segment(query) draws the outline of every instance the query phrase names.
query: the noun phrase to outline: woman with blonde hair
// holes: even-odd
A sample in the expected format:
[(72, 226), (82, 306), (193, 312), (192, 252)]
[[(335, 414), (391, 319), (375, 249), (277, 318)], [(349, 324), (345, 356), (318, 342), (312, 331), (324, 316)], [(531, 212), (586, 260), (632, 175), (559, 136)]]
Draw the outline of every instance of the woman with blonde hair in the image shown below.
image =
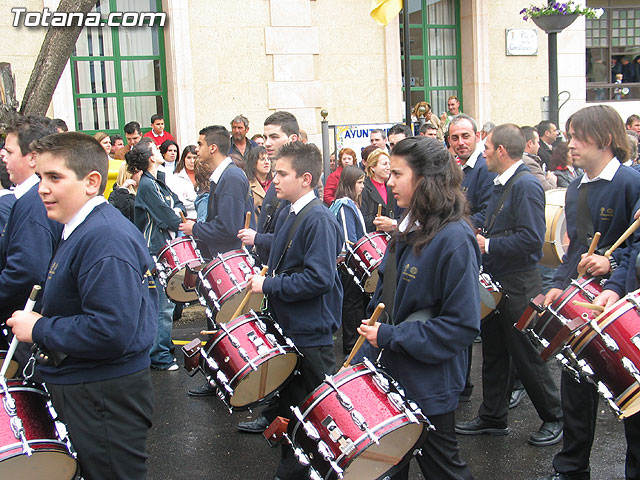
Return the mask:
[(108, 202), (116, 208), (126, 217), (132, 222), (134, 222), (134, 211), (135, 197), (142, 170), (138, 170), (134, 175), (128, 171), (126, 162), (122, 162), (114, 186), (113, 191), (109, 194)]
[[(397, 225), (397, 219), (400, 213), (398, 210), (391, 188), (386, 184), (390, 174), (390, 159), (387, 153), (380, 149), (376, 149), (368, 155), (365, 164), (367, 177), (364, 183), (364, 189), (362, 193), (362, 204), (361, 208), (367, 231), (370, 232), (377, 230), (391, 232)], [(381, 206), (381, 214), (378, 218), (378, 206)]]

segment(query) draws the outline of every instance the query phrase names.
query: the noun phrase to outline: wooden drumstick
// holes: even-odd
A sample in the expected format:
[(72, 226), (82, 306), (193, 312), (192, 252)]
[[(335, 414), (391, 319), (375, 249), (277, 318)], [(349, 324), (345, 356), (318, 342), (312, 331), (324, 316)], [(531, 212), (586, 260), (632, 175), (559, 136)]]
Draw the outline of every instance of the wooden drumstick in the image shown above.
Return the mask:
[[(352, 360), (363, 344), (365, 340), (365, 335), (360, 335), (343, 366), (343, 368), (348, 368)], [(375, 309), (370, 319), (369, 318), (368, 326), (373, 326), (381, 314), (385, 307), (384, 303), (379, 303)]]
[[(251, 213), (250, 211), (246, 212), (244, 228), (245, 230), (249, 228), (250, 225)], [(245, 246), (244, 242), (242, 242), (241, 248), (244, 248)], [(235, 317), (236, 316), (232, 317), (235, 318)]]
[[(380, 204), (378, 204), (377, 213), (376, 217), (380, 217), (382, 212), (382, 205)], [(379, 230), (379, 227), (376, 227), (376, 230)]]
[[(595, 233), (588, 251), (585, 256), (589, 256), (593, 254), (594, 253), (601, 235), (600, 231)], [(578, 269), (578, 277), (582, 277), (585, 273), (585, 269)]]
[(180, 211), (180, 215), (182, 223), (186, 223), (187, 219), (182, 211)]
[(602, 312), (606, 309), (602, 306), (593, 304), (585, 302), (576, 301), (572, 301), (573, 305), (574, 305), (600, 312)]
[(215, 330), (201, 330), (200, 333), (202, 335), (212, 335), (217, 333), (217, 331)]
[(621, 236), (605, 253), (604, 256), (608, 258), (610, 257), (614, 250), (620, 246), (635, 230), (637, 230), (640, 225), (640, 218), (635, 220)]
[[(4, 361), (0, 370), (0, 377), (4, 377), (8, 369), (10, 363), (17, 347), (19, 342), (16, 336), (14, 335)], [(41, 289), (41, 285), (35, 285), (32, 289), (31, 293), (24, 307), (24, 311), (30, 312), (34, 309), (37, 297)]]
[[(234, 313), (231, 318), (233, 319), (238, 317), (246, 307), (252, 294), (252, 291), (249, 285), (247, 287), (247, 292), (241, 303), (238, 307)], [(268, 270), (269, 266), (264, 266), (261, 271), (259, 275), (264, 277)]]

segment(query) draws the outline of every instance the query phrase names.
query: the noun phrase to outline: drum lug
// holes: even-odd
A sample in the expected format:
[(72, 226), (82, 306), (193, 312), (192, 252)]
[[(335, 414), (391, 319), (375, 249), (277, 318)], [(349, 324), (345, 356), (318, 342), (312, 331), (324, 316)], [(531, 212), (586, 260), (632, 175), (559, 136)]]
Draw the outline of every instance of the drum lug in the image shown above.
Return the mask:
[(337, 398), (342, 407), (347, 411), (350, 412), (353, 410), (353, 405), (351, 401), (347, 395), (340, 391), (333, 381), (332, 377), (326, 374), (324, 382), (328, 384), (336, 393)]
[(314, 468), (310, 468), (309, 475), (310, 480), (322, 480), (322, 478), (319, 474)]
[(619, 351), (619, 347), (618, 345), (613, 338), (612, 338), (606, 333), (602, 332), (600, 334), (605, 344), (609, 350), (615, 352)]
[[(242, 347), (237, 347), (237, 349), (238, 353), (243, 360), (249, 364), (250, 368), (254, 371), (258, 370), (256, 366), (253, 362), (247, 351)], [(230, 341), (233, 343), (233, 340)]]
[(599, 394), (603, 397), (618, 416), (621, 416), (623, 413), (615, 402), (613, 396), (613, 395), (606, 385), (599, 380), (596, 384)]
[(308, 437), (316, 442), (320, 440), (320, 436), (318, 430), (313, 426), (311, 422), (305, 421), (304, 417), (301, 412), (298, 406), (289, 407), (302, 426), (307, 436)]
[(335, 457), (334, 455), (328, 446), (324, 441), (320, 441), (317, 445), (318, 451), (323, 457), (327, 462), (329, 462), (332, 468), (337, 474), (338, 478), (343, 479), (343, 470), (339, 467), (335, 461)]
[(351, 417), (354, 423), (358, 428), (364, 432), (366, 432), (370, 439), (379, 446), (379, 439), (369, 428), (365, 418), (361, 413), (356, 410), (351, 410)]
[(267, 354), (269, 350), (266, 346), (262, 338), (258, 337), (258, 335), (253, 331), (247, 332), (247, 337), (254, 345), (258, 353), (258, 355), (263, 356)]
[(416, 449), (415, 451), (414, 449), (413, 456), (419, 456), (417, 455), (422, 456), (423, 454), (422, 449)]
[(629, 373), (636, 381), (636, 382), (640, 383), (640, 372), (636, 366), (631, 360), (626, 357), (623, 357), (621, 361), (624, 367)]
[(640, 334), (635, 334), (631, 339), (631, 341), (636, 348), (640, 350)]
[(204, 349), (201, 349), (200, 352), (202, 358), (204, 358), (207, 364), (212, 370), (217, 371), (219, 370), (219, 366), (215, 360), (210, 356), (206, 353)]

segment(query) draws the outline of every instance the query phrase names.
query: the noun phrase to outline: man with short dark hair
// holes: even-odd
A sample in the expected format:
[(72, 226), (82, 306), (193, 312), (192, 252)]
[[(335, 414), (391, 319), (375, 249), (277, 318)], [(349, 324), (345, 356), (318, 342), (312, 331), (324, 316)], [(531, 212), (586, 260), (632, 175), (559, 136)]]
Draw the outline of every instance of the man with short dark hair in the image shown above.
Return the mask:
[(542, 169), (540, 157), (537, 156), (540, 146), (538, 133), (533, 127), (525, 126), (521, 128), (526, 140), (526, 144), (523, 157), (523, 161), (530, 170), (533, 175), (539, 180), (545, 191), (552, 189), (557, 187), (557, 177), (552, 173), (550, 171), (546, 172)]
[(246, 137), (249, 130), (249, 121), (244, 115), (237, 115), (231, 122), (231, 141), (228, 155), (236, 154), (241, 156), (246, 162), (246, 156), (249, 151), (258, 145), (252, 140)]
[(16, 198), (0, 241), (0, 322), (4, 322), (15, 310), (22, 309), (34, 285), (42, 285), (45, 281), (49, 263), (60, 238), (62, 225), (48, 218), (47, 211), (38, 194), (39, 179), (36, 173), (36, 154), (31, 147), (31, 142), (57, 132), (51, 121), (45, 117), (29, 116), (19, 118), (8, 128), (4, 148), (6, 153), (3, 159), (10, 179), (16, 186), (13, 192)]
[(389, 129), (388, 133), (388, 137), (390, 150), (392, 150), (396, 143), (406, 138), (413, 136), (412, 132), (410, 127), (404, 124), (396, 124)]
[(119, 149), (114, 155), (114, 159), (123, 160), (125, 159), (125, 155), (141, 140), (142, 136), (140, 124), (135, 121), (127, 123), (124, 127), (125, 136), (127, 143), (127, 145)]
[(536, 128), (540, 141), (540, 147), (537, 154), (540, 158), (543, 164), (548, 168), (550, 164), (552, 147), (558, 136), (558, 130), (556, 125), (550, 121), (540, 121)]
[(428, 122), (423, 124), (420, 128), (419, 136), (423, 136), (433, 138), (437, 138), (437, 133), (438, 131), (436, 127), (432, 124)]
[(110, 134), (111, 146), (111, 150), (109, 154), (112, 159), (116, 153), (120, 148), (124, 147), (124, 142), (122, 136), (118, 134), (112, 134), (111, 136)]
[(636, 133), (640, 134), (640, 116), (635, 114), (632, 114), (627, 118), (625, 126), (626, 126), (626, 129), (635, 131)]
[[(192, 235), (203, 244), (201, 248), (204, 255), (213, 258), (219, 253), (223, 253), (241, 248), (241, 242), (236, 235), (244, 226), (246, 212), (254, 212), (253, 200), (250, 194), (249, 183), (245, 173), (234, 164), (231, 158), (227, 154), (230, 144), (230, 134), (224, 126), (215, 125), (204, 128), (199, 132), (198, 147), (198, 157), (212, 169), (206, 221), (202, 222), (196, 222), (189, 220), (180, 224), (180, 230), (188, 235)], [(215, 394), (215, 389), (206, 381), (203, 385), (189, 390), (189, 396), (207, 396)], [(255, 221), (252, 214), (251, 219), (251, 226), (255, 229)]]
[[(144, 136), (152, 139), (157, 146), (161, 145), (167, 140), (174, 140), (173, 136), (169, 132), (165, 130), (165, 123), (164, 118), (162, 114), (154, 114), (151, 118), (151, 130), (144, 134)], [(126, 126), (125, 128), (125, 134), (126, 132)]]
[(487, 138), (485, 153), (488, 169), (498, 175), (494, 181), (495, 187), (487, 207), (483, 232), (476, 237), (483, 257), (483, 269), (501, 284), (506, 295), (498, 312), (481, 324), (483, 364), (483, 401), (475, 419), (456, 424), (456, 433), (474, 435), (481, 434), (508, 435), (507, 420), (513, 379), (512, 366), (514, 366), (530, 398), (543, 422), (538, 431), (531, 434), (528, 441), (532, 446), (551, 446), (562, 439), (562, 413), (559, 394), (549, 369), (528, 337), (513, 327), (524, 311), (530, 299), (540, 291), (540, 276), (536, 267), (542, 255), (545, 231), (545, 201), (543, 189), (522, 161), (525, 144), (525, 138), (520, 128), (512, 124), (503, 124), (494, 128)]
[(371, 145), (372, 144), (384, 151), (388, 150), (387, 149), (386, 140), (386, 135), (383, 129), (372, 129), (369, 135)]

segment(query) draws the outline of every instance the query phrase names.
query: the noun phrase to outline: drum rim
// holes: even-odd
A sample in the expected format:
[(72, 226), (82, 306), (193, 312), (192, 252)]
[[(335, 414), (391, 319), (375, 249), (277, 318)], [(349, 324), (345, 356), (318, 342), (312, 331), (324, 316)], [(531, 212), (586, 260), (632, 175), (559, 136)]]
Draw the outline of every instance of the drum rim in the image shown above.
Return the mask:
[[(69, 450), (66, 443), (60, 440), (48, 439), (35, 439), (31, 440), (26, 440), (30, 447), (34, 448), (34, 453), (41, 452), (60, 452), (65, 453), (75, 460), (75, 459)], [(0, 463), (14, 457), (25, 454), (23, 450), (23, 445), (20, 441), (0, 448), (0, 457), (4, 454), (14, 449), (19, 448), (21, 452), (0, 459)], [(48, 448), (36, 448), (39, 445), (53, 445)], [(54, 447), (62, 447), (59, 449)]]
[[(349, 466), (367, 449), (358, 452), (358, 447), (362, 446), (368, 438), (369, 445), (375, 444), (364, 431), (363, 434), (353, 442), (355, 450), (355, 454), (349, 459), (345, 465), (340, 465), (346, 454), (342, 453), (335, 461), (345, 472)], [(405, 420), (384, 434), (380, 439), (387, 435), (392, 433), (406, 425), (412, 425), (416, 423), (408, 420), (408, 416), (403, 412), (402, 412), (376, 426), (376, 428), (372, 433), (376, 434), (379, 430), (388, 426), (389, 424), (398, 420)], [(409, 450), (405, 454), (399, 463), (394, 465), (382, 475), (387, 475), (391, 470), (403, 465), (407, 457), (422, 441), (427, 435), (429, 430), (426, 416), (422, 415), (422, 418), (417, 423), (422, 425), (423, 429), (417, 440)]]

